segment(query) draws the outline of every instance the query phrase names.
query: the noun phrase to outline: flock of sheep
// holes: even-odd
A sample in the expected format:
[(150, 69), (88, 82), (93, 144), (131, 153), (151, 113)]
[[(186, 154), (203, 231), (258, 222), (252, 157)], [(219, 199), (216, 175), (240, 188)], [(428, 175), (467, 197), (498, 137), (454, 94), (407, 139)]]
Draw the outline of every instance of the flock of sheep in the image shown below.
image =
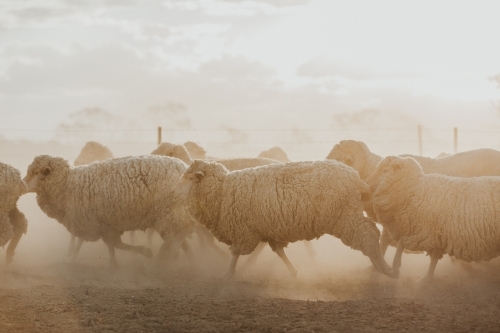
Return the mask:
[[(312, 257), (316, 253), (308, 241), (326, 234), (339, 238), (344, 244), (365, 254), (380, 273), (398, 279), (403, 251), (426, 252), (431, 258), (428, 271), (422, 282), (431, 282), (438, 260), (445, 255), (464, 261), (486, 261), (500, 255), (500, 152), (492, 149), (480, 149), (432, 159), (411, 155), (381, 157), (371, 152), (363, 142), (346, 140), (335, 145), (325, 160), (290, 162), (284, 152), (276, 146), (254, 158), (216, 159), (207, 157), (203, 148), (191, 141), (182, 145), (163, 143), (149, 155), (114, 158), (109, 149), (95, 142), (87, 142), (73, 166), (65, 159), (44, 155), (36, 156), (22, 180), (20, 171), (0, 162), (0, 247), (8, 243), (7, 263), (11, 262), (18, 242), (27, 229), (27, 221), (16, 205), (20, 196), (27, 192), (34, 192), (39, 206), (45, 214), (61, 223), (71, 233), (70, 254), (76, 256), (84, 241), (103, 240), (108, 248), (112, 266), (116, 266), (115, 248), (130, 251), (152, 258), (151, 248), (122, 242), (121, 236), (125, 231), (148, 230), (149, 237), (156, 231), (163, 241), (156, 257), (160, 265), (176, 256), (181, 249), (188, 257), (193, 255), (186, 237), (195, 231), (203, 243), (221, 253), (213, 237), (229, 246), (232, 258), (224, 277), (233, 277), (240, 255), (252, 254), (247, 262), (254, 260), (266, 243), (277, 253), (293, 277), (298, 272), (283, 250), (289, 243), (302, 240)], [(396, 246), (392, 268), (383, 258), (389, 245)], [(375, 223), (384, 226), (381, 234)]]

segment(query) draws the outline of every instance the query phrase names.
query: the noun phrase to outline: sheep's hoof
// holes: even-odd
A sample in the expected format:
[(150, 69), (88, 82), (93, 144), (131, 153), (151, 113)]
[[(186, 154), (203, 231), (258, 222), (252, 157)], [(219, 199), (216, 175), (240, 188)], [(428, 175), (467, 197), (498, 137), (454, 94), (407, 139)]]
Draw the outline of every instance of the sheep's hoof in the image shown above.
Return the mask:
[(432, 277), (425, 276), (420, 278), (416, 281), (416, 285), (420, 287), (426, 286), (431, 284), (433, 280)]
[(396, 279), (398, 279), (400, 275), (400, 270), (398, 269), (393, 268), (389, 270), (386, 275), (389, 277)]

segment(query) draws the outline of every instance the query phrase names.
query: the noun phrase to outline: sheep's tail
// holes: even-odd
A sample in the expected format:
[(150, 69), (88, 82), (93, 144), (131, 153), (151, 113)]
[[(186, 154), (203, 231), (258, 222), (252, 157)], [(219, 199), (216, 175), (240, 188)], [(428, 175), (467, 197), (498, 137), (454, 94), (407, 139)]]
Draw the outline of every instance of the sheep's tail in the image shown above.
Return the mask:
[(371, 192), (370, 187), (366, 182), (360, 179), (359, 180), (361, 196), (361, 200), (363, 201), (367, 201), (370, 200), (371, 196)]

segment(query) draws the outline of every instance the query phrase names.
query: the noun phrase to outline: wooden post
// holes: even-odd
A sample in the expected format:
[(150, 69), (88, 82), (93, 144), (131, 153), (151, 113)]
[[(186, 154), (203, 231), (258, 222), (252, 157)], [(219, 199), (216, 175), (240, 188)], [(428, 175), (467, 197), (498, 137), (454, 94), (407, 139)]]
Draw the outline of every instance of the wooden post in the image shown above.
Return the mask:
[(423, 155), (423, 151), (422, 134), (422, 125), (418, 125), (417, 129), (418, 133), (418, 145), (419, 155), (421, 156)]
[(158, 127), (158, 145), (160, 145), (162, 141), (162, 127)]
[(457, 127), (454, 127), (454, 153), (457, 153), (458, 151), (458, 131)]

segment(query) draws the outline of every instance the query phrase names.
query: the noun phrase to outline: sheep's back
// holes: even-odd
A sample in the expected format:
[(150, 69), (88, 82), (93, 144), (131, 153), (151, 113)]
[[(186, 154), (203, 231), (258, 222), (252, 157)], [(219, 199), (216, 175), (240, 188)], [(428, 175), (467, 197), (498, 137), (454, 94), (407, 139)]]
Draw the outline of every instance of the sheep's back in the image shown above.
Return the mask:
[[(358, 218), (362, 217), (361, 194), (363, 184), (355, 170), (336, 161), (318, 161), (316, 162), (298, 162), (279, 165), (272, 165), (228, 173), (224, 181), (223, 189), (224, 195), (221, 210), (221, 218), (231, 221), (235, 219), (263, 238), (286, 243), (302, 239), (311, 239), (332, 231), (338, 220), (350, 221), (353, 213)], [(346, 227), (339, 224), (339, 228)]]
[(0, 210), (5, 213), (11, 210), (14, 206), (21, 195), (26, 192), (26, 186), (22, 180), (20, 171), (13, 167), (9, 165), (4, 163), (0, 163)]
[(403, 236), (411, 236), (411, 241), (407, 245), (408, 249), (418, 251), (428, 251), (434, 249), (441, 249), (446, 253), (460, 259), (468, 261), (479, 260), (488, 260), (500, 254), (500, 177), (458, 178), (432, 174), (422, 176), (416, 186), (406, 188), (407, 193), (402, 195), (396, 191), (394, 195), (409, 196), (410, 200), (402, 207), (394, 207), (393, 214), (394, 219), (392, 223), (385, 224), (396, 239)]
[(87, 218), (91, 220), (105, 223), (124, 231), (129, 230), (142, 229), (151, 226), (151, 219), (157, 219), (157, 212), (169, 207), (171, 198), (170, 191), (186, 169), (186, 165), (178, 159), (159, 156), (143, 156), (139, 157), (118, 158), (74, 168), (70, 172), (68, 182), (66, 215), (68, 220)]

